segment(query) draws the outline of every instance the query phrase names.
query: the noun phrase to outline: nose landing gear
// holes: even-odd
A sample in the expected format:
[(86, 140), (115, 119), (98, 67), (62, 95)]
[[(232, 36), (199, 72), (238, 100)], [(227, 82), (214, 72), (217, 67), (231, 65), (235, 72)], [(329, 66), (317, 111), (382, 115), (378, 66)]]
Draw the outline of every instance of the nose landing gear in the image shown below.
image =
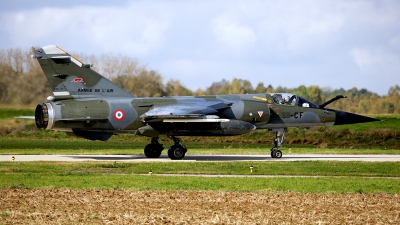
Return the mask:
[[(281, 158), (282, 156), (282, 151), (281, 153), (280, 148), (283, 142), (284, 142), (286, 131), (287, 133), (287, 128), (285, 128), (281, 131), (276, 131), (276, 136), (274, 140), (274, 147), (271, 148), (271, 157), (274, 158)], [(282, 132), (282, 137), (280, 136), (281, 134)]]

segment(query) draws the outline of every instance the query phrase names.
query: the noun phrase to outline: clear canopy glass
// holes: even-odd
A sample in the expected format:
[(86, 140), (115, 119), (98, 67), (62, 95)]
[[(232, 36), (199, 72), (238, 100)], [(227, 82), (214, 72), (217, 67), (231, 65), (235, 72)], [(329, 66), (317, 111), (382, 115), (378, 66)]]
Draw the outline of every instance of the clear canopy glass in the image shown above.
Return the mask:
[(297, 106), (311, 108), (319, 108), (317, 105), (301, 97), (294, 94), (288, 93), (270, 93), (271, 96), (275, 104), (285, 105), (292, 106)]

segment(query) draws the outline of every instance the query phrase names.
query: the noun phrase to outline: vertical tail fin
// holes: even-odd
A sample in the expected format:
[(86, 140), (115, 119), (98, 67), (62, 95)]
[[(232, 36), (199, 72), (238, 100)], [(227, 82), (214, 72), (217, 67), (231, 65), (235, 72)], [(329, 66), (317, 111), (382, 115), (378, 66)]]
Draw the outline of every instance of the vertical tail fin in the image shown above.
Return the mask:
[(80, 61), (57, 46), (50, 45), (35, 50), (32, 57), (37, 59), (53, 91), (55, 99), (82, 98), (105, 96), (110, 97), (131, 97), (133, 96), (95, 71), (91, 69), (89, 64), (84, 64)]

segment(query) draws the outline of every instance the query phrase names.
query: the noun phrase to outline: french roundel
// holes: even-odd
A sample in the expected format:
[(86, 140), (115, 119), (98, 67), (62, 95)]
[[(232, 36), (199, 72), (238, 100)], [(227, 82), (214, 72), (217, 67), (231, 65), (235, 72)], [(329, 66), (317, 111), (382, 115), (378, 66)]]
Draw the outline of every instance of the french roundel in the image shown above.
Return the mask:
[(114, 118), (118, 121), (120, 121), (124, 119), (124, 111), (120, 109), (117, 109), (114, 113)]

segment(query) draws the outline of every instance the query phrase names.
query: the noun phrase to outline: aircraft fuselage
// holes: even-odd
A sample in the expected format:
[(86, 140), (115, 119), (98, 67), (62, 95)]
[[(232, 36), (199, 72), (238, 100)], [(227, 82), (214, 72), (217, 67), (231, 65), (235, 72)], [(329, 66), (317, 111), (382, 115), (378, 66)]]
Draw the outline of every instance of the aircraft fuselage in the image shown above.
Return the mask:
[[(188, 135), (203, 135), (217, 136), (238, 135), (249, 132), (255, 129), (281, 129), (287, 127), (307, 127), (334, 125), (335, 119), (335, 112), (329, 110), (281, 104), (274, 103), (270, 94), (240, 94), (238, 95), (223, 95), (188, 97), (135, 98), (80, 98), (44, 103), (47, 107), (43, 110), (43, 104), (39, 105), (36, 111), (38, 115), (47, 110), (47, 124), (37, 121), (40, 128), (50, 129), (71, 132), (75, 130), (81, 130), (97, 132), (122, 133), (133, 133), (148, 136), (155, 136), (159, 134), (187, 136)], [(185, 107), (189, 108), (196, 105), (195, 115), (209, 115), (206, 117), (181, 118), (178, 109)], [(145, 119), (141, 116), (152, 109), (162, 118)], [(224, 106), (218, 110), (208, 107), (214, 101), (217, 105), (220, 101), (229, 106)], [(146, 130), (140, 129), (150, 124), (158, 131), (154, 131), (150, 128)], [(198, 109), (197, 105), (205, 105)], [(215, 111), (210, 114), (210, 109)]]

